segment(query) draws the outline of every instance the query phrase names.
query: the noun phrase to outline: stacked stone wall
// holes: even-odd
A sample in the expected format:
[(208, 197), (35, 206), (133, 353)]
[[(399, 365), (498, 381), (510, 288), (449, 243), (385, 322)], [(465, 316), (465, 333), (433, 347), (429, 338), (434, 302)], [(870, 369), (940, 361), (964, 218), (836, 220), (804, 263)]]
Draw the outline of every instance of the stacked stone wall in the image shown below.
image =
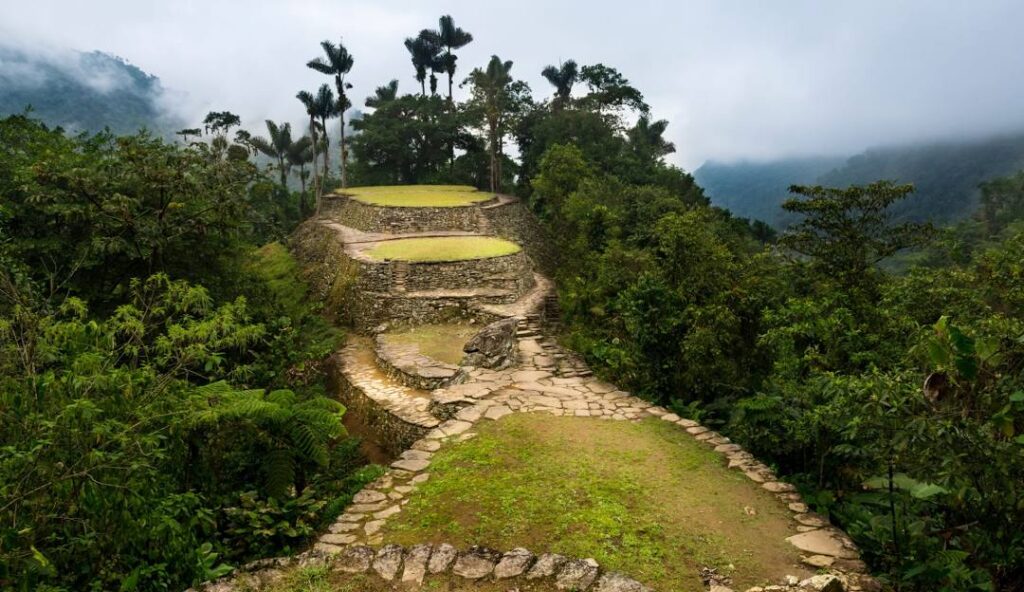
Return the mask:
[(491, 289), (510, 290), (521, 296), (533, 285), (533, 277), (530, 262), (525, 254), (521, 251), (510, 255), (481, 259), (446, 262), (427, 262), (409, 263), (405, 283), (406, 290), (412, 291), (441, 290), (450, 289)]
[(532, 260), (545, 275), (552, 276), (558, 265), (558, 252), (555, 247), (557, 243), (523, 201), (517, 199), (509, 202), (481, 207), (481, 212), (487, 219), (492, 234), (518, 244), (523, 247)]
[(347, 226), (366, 232), (399, 234), (434, 231), (454, 231), (477, 232), (480, 227), (480, 208), (476, 205), (445, 207), (388, 207), (372, 205), (349, 199), (337, 211), (337, 220)]

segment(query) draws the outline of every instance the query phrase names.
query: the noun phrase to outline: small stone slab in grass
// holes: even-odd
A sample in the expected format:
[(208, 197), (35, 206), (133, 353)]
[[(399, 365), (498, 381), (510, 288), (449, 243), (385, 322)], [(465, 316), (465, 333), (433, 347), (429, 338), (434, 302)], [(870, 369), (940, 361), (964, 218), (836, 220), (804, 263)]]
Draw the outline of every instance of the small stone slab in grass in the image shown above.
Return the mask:
[(391, 544), (383, 547), (378, 551), (376, 556), (372, 563), (373, 570), (384, 579), (390, 581), (395, 578), (402, 564), (404, 549), (400, 546)]
[(790, 536), (786, 540), (799, 549), (808, 553), (820, 555), (826, 555), (846, 559), (854, 559), (858, 558), (857, 552), (843, 544), (843, 540), (829, 529), (823, 528)]
[(526, 575), (526, 579), (538, 579), (553, 576), (558, 570), (568, 559), (560, 554), (545, 553), (538, 557), (536, 562)]
[(404, 565), (404, 570), (401, 579), (402, 583), (411, 583), (419, 586), (422, 582), (425, 576), (428, 562), (432, 549), (432, 545), (417, 545), (410, 548), (405, 558)]
[(638, 582), (619, 573), (611, 572), (601, 576), (592, 592), (651, 592), (650, 590)]
[(501, 557), (499, 552), (484, 547), (474, 546), (467, 551), (459, 555), (453, 568), (453, 573), (458, 576), (468, 579), (479, 579), (491, 574)]
[(370, 567), (375, 555), (373, 549), (367, 546), (362, 545), (347, 548), (338, 555), (334, 562), (333, 566), (336, 570), (347, 573), (362, 573), (367, 571)]
[(494, 576), (499, 579), (503, 579), (516, 577), (524, 573), (534, 559), (534, 555), (529, 550), (520, 547), (511, 550), (505, 554), (494, 569)]
[(451, 567), (457, 556), (457, 550), (450, 544), (443, 543), (437, 546), (434, 550), (428, 563), (428, 571), (432, 574), (444, 573)]
[(563, 565), (557, 576), (555, 584), (559, 590), (585, 590), (596, 580), (598, 573), (598, 564), (592, 559), (584, 559), (582, 560), (572, 560)]

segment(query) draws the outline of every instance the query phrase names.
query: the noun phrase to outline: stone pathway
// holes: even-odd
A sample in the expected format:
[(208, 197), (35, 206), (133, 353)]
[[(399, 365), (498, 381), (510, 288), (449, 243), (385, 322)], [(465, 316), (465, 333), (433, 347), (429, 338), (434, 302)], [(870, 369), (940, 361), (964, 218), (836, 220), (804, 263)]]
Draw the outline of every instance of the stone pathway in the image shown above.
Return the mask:
[[(791, 576), (776, 586), (752, 588), (747, 592), (806, 590), (833, 592), (879, 589), (847, 535), (810, 510), (792, 485), (779, 480), (771, 469), (723, 435), (634, 396), (594, 377), (580, 358), (543, 334), (541, 314), (553, 293), (551, 282), (535, 273), (536, 287), (513, 303), (477, 304), (477, 309), (495, 318), (517, 318), (518, 365), (505, 370), (450, 366), (430, 361), (412, 349), (393, 347), (384, 340), (377, 344), (377, 358), (371, 340), (354, 336), (338, 354), (338, 368), (347, 405), (371, 420), (367, 423), (390, 442), (404, 448), (382, 476), (365, 487), (309, 551), (296, 557), (254, 563), (250, 571), (272, 575), (285, 565), (327, 564), (342, 572), (373, 572), (385, 579), (417, 587), (426, 573), (447, 573), (467, 579), (524, 577), (551, 578), (556, 589), (595, 592), (645, 592), (647, 588), (621, 574), (603, 573), (592, 559), (570, 559), (518, 549), (502, 553), (477, 546), (460, 553), (449, 545), (419, 545), (407, 548), (384, 544), (383, 529), (388, 519), (400, 513), (419, 485), (430, 479), (431, 460), (440, 449), (475, 437), (474, 426), (480, 422), (498, 420), (512, 413), (546, 413), (559, 416), (592, 417), (612, 421), (634, 421), (654, 417), (672, 424), (721, 455), (728, 467), (741, 472), (753, 483), (774, 495), (793, 517), (795, 534), (785, 540), (801, 551), (804, 564), (827, 573), (804, 580)], [(396, 235), (365, 233), (324, 219), (321, 223), (339, 233), (350, 254), (357, 256), (363, 247), (382, 240), (415, 236), (452, 236), (474, 234), (465, 232), (437, 232)], [(245, 574), (204, 585), (203, 590), (236, 591)], [(704, 579), (711, 592), (729, 592), (727, 580), (710, 572)], [(443, 296), (479, 295), (479, 290), (448, 290)], [(438, 296), (408, 292), (403, 298)]]
[[(418, 440), (395, 461), (384, 476), (367, 486), (314, 547), (314, 552), (329, 556), (339, 554), (352, 545), (380, 545), (384, 542), (381, 532), (388, 518), (399, 513), (420, 484), (431, 478), (429, 468), (432, 457), (441, 448), (474, 437), (473, 427), (477, 422), (497, 420), (511, 413), (536, 412), (562, 416), (593, 417), (611, 420), (634, 421), (653, 416), (672, 423), (723, 456), (730, 467), (742, 472), (752, 481), (773, 494), (792, 514), (798, 533), (786, 540), (805, 553), (803, 560), (810, 568), (829, 569), (836, 577), (827, 581), (833, 590), (872, 588), (855, 546), (843, 532), (833, 527), (821, 516), (811, 513), (792, 485), (778, 480), (771, 469), (725, 437), (691, 420), (685, 419), (592, 377), (561, 377), (536, 362), (541, 354), (528, 352), (523, 359), (530, 366), (498, 371), (476, 368), (468, 370), (468, 382), (434, 390), (431, 395), (433, 410), (443, 407), (453, 411), (450, 418), (438, 424)], [(718, 585), (716, 592), (728, 589)]]

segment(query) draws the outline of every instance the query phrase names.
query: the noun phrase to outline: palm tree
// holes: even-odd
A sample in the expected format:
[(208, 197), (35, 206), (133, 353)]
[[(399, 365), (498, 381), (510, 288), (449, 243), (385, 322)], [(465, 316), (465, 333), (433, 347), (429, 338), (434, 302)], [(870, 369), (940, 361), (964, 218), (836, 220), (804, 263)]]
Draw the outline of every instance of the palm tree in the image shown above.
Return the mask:
[(376, 87), (374, 96), (368, 97), (365, 101), (365, 106), (369, 108), (376, 108), (397, 98), (399, 81), (393, 78), (387, 85)]
[(287, 157), (293, 142), (291, 136), (291, 127), (289, 123), (279, 125), (268, 119), (266, 123), (269, 139), (257, 136), (251, 138), (251, 143), (262, 153), (277, 160), (281, 186), (287, 189), (287, 175), (290, 170), (290, 165), (287, 161)]
[(350, 71), (354, 62), (353, 57), (345, 47), (341, 41), (336, 45), (327, 40), (321, 42), (326, 58), (319, 57), (306, 63), (308, 67), (324, 74), (334, 76), (336, 89), (338, 96), (338, 114), (340, 118), (340, 155), (341, 185), (343, 189), (347, 187), (346, 145), (345, 134), (345, 118), (344, 113), (351, 104), (347, 97), (346, 90), (353, 86), (345, 82), (344, 78)]
[(675, 152), (674, 144), (665, 140), (663, 136), (669, 122), (665, 120), (659, 120), (651, 122), (647, 115), (643, 115), (638, 120), (635, 126), (627, 132), (630, 143), (636, 151), (658, 158)]
[(317, 139), (317, 119), (319, 115), (318, 105), (316, 96), (307, 91), (300, 91), (296, 96), (303, 104), (309, 117), (309, 136), (311, 140), (313, 159), (312, 163), (313, 167), (312, 173), (313, 179), (313, 192), (319, 202), (320, 191), (319, 176), (317, 168), (316, 156), (319, 146)]
[(568, 104), (574, 83), (578, 81), (579, 77), (577, 65), (574, 60), (568, 60), (557, 67), (550, 65), (543, 69), (542, 76), (548, 80), (555, 88), (555, 96), (552, 104), (555, 110), (559, 110)]
[[(421, 95), (426, 96), (426, 84), (428, 70), (433, 72), (438, 61), (438, 55), (441, 49), (421, 32), (420, 36), (405, 39), (405, 46), (410, 54), (411, 60), (416, 72), (416, 79), (421, 85)], [(431, 83), (436, 86), (436, 80)]]
[(316, 163), (315, 144), (310, 136), (304, 136), (289, 146), (286, 156), (289, 165), (293, 167), (298, 167), (301, 189), (300, 208), (303, 215), (308, 214), (306, 198), (306, 180), (310, 174), (305, 168), (307, 164), (312, 164), (315, 170)]
[(500, 165), (499, 158), (502, 126), (508, 105), (509, 85), (513, 82), (510, 73), (513, 62), (500, 60), (499, 56), (493, 55), (486, 70), (474, 69), (466, 80), (473, 85), (473, 101), (478, 104), (482, 111), (487, 125), (490, 163), (490, 189), (494, 192), (498, 192), (500, 180)]
[(444, 51), (439, 60), (440, 71), (448, 72), (448, 99), (450, 103), (453, 99), (452, 90), (457, 58), (453, 51), (461, 48), (473, 41), (473, 35), (454, 25), (453, 18), (449, 15), (445, 15), (439, 18), (439, 27), (436, 31), (424, 30), (420, 35), (430, 40), (435, 46)]
[(333, 92), (329, 84), (322, 84), (317, 93), (315, 101), (317, 116), (320, 122), (319, 129), (321, 133), (317, 147), (322, 151), (324, 159), (322, 178), (320, 184), (321, 195), (323, 193), (329, 173), (329, 138), (327, 132), (327, 120), (338, 115), (338, 103), (335, 101)]

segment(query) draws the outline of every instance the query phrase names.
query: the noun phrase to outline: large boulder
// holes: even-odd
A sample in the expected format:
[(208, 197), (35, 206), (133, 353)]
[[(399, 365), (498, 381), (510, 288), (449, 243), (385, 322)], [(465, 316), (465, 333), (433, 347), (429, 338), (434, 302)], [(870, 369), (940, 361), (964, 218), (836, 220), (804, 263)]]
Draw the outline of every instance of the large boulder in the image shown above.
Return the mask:
[(466, 343), (463, 349), (465, 353), (462, 364), (498, 370), (506, 369), (514, 365), (518, 360), (518, 342), (516, 336), (518, 320), (514, 318), (510, 318), (497, 321), (486, 326), (477, 334)]

